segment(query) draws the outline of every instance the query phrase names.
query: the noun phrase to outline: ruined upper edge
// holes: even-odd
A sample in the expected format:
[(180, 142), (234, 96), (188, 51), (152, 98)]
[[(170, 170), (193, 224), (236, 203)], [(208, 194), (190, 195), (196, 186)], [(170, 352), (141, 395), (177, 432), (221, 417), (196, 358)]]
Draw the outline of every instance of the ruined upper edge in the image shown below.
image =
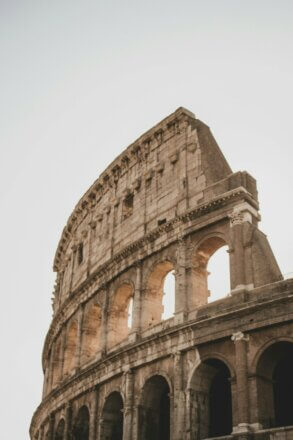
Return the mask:
[(106, 175), (110, 172), (121, 162), (122, 158), (134, 149), (145, 142), (156, 133), (168, 128), (169, 124), (178, 120), (178, 121), (184, 116), (190, 119), (196, 120), (194, 113), (183, 107), (179, 107), (171, 114), (162, 120), (150, 129), (145, 132), (118, 155), (100, 175), (80, 199), (74, 208), (62, 232), (55, 255), (53, 265), (53, 271), (59, 271), (59, 258), (61, 257), (63, 250), (63, 246), (70, 237), (72, 229), (79, 215), (95, 201), (96, 193), (96, 188), (103, 180)]

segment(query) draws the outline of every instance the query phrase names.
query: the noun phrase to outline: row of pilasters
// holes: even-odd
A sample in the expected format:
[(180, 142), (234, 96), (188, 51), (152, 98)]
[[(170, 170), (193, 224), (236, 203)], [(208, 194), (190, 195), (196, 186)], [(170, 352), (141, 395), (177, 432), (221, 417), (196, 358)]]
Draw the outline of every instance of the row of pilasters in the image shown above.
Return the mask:
[[(194, 263), (192, 259), (192, 242), (190, 238), (186, 238), (178, 240), (177, 255), (175, 305), (175, 318), (176, 322), (183, 322), (187, 317), (189, 312), (206, 303), (208, 298), (208, 293), (203, 294), (203, 287), (196, 284), (194, 276)], [(229, 224), (229, 246), (231, 289), (232, 293), (244, 289), (253, 287), (252, 259), (251, 250), (251, 242), (245, 242), (244, 238), (245, 234), (245, 228), (249, 227), (249, 223), (242, 220)], [(144, 294), (142, 278), (143, 278), (143, 263), (139, 262), (136, 266), (136, 275), (133, 308), (133, 326), (129, 335), (130, 340), (134, 342), (139, 336), (143, 327), (142, 318), (142, 307)], [(107, 329), (109, 312), (108, 307), (109, 295), (106, 295), (106, 299), (102, 311), (100, 352), (105, 355), (107, 349)], [(80, 366), (82, 340), (82, 326), (85, 306), (81, 305), (78, 311), (77, 320), (77, 334), (78, 332), (77, 348), (75, 356), (75, 367), (77, 370)], [(49, 371), (46, 371), (46, 390), (52, 389), (53, 385), (53, 368), (52, 360), (54, 353), (54, 343), (51, 350), (51, 359), (49, 363)], [(61, 335), (62, 340), (61, 351), (61, 364), (60, 368), (59, 381), (62, 380), (63, 374), (64, 354), (66, 342), (66, 328)]]
[[(184, 386), (184, 369), (183, 354), (178, 351), (172, 355), (174, 364), (173, 392), (170, 398), (171, 426), (170, 425), (171, 440), (188, 440), (192, 438), (193, 426), (194, 422), (191, 409), (191, 402), (193, 398), (191, 390), (186, 390)], [(247, 360), (247, 351), (248, 337), (240, 332), (236, 332), (231, 338), (235, 345), (235, 360), (236, 382), (232, 384), (233, 408), (237, 407), (237, 416), (236, 425), (234, 420), (233, 433), (242, 435), (249, 434), (250, 430), (249, 409), (249, 394)], [(123, 388), (124, 400), (123, 415), (124, 419), (123, 440), (139, 440), (139, 421), (140, 403), (134, 393), (134, 387), (135, 373), (129, 369), (123, 376)], [(89, 440), (103, 440), (103, 424), (101, 402), (99, 402), (99, 391), (97, 386), (93, 394), (90, 410)], [(65, 409), (65, 429), (64, 440), (74, 440), (72, 436), (73, 425), (72, 408), (71, 403), (68, 403)], [(55, 421), (54, 414), (51, 414), (48, 421), (48, 426), (49, 440), (54, 440), (54, 429)], [(38, 440), (45, 440), (43, 428), (40, 428)]]

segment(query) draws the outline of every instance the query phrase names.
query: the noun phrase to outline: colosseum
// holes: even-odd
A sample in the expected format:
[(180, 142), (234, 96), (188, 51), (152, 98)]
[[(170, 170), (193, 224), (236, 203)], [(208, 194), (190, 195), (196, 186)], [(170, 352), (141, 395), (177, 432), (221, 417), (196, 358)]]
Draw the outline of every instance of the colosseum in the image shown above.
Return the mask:
[[(227, 440), (293, 440), (293, 309), (292, 304), (293, 280), (283, 278), (266, 236), (257, 226), (260, 219), (256, 180), (245, 171), (233, 173), (207, 125), (199, 120), (188, 110), (179, 108), (125, 149), (99, 177), (77, 204), (64, 229), (55, 255), (54, 270), (57, 274), (53, 302), (53, 318), (44, 345), (42, 361), (44, 376), (43, 398), (32, 419), (30, 433), (31, 440), (196, 440), (218, 437)], [(208, 282), (208, 266), (210, 258), (223, 246), (227, 249), (226, 257), (229, 270), (229, 290), (224, 297), (213, 301)]]

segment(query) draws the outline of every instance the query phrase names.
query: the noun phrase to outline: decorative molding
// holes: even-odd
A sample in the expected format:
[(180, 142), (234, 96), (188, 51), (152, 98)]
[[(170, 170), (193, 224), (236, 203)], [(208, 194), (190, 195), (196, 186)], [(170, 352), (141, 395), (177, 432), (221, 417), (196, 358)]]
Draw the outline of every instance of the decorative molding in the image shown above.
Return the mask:
[(246, 335), (240, 331), (237, 332), (236, 332), (231, 336), (231, 340), (235, 343), (239, 341), (243, 341), (242, 340), (247, 342), (248, 340), (249, 342), (249, 335)]

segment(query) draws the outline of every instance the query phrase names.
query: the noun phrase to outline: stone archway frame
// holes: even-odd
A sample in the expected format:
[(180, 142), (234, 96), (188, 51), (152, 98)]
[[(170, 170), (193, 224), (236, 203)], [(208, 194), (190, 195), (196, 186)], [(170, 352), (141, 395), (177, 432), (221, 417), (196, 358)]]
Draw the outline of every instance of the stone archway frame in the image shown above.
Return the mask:
[[(282, 342), (292, 344), (293, 349), (293, 338), (289, 336), (278, 336), (267, 341), (258, 349), (250, 365), (249, 371), (250, 383), (250, 391), (257, 397), (252, 401), (254, 402), (253, 415), (253, 425), (257, 429), (272, 427), (266, 425), (271, 425), (273, 420), (276, 421), (275, 416), (273, 390), (271, 387), (270, 380), (266, 375), (262, 376), (258, 370), (262, 356), (265, 355), (266, 351), (275, 345)], [(265, 402), (261, 400), (264, 392), (260, 393), (260, 387), (263, 387), (263, 379), (266, 385), (269, 389)], [(272, 422), (268, 423), (268, 417)]]
[[(125, 411), (125, 395), (121, 389), (120, 387), (113, 387), (105, 394), (104, 395), (101, 403), (100, 410), (100, 415), (98, 425), (99, 425), (98, 430), (98, 437), (100, 440), (103, 439), (105, 425), (104, 412), (107, 401), (110, 397), (111, 395), (116, 393), (117, 395), (118, 393), (121, 398), (122, 402), (122, 409), (123, 425), (124, 425)], [(124, 430), (124, 426), (123, 427), (123, 432)]]
[[(176, 258), (167, 256), (155, 260), (145, 274), (143, 286), (143, 295), (141, 305), (141, 325), (142, 331), (154, 326), (162, 321), (163, 306), (162, 304), (164, 280), (168, 273), (174, 270), (175, 272), (175, 296), (176, 294), (176, 277), (178, 270)], [(158, 271), (157, 280), (155, 278), (155, 272)], [(162, 267), (160, 271), (160, 266)]]
[[(124, 341), (128, 338), (130, 331), (128, 327), (128, 307), (130, 299), (134, 298), (135, 292), (135, 287), (133, 281), (129, 279), (123, 279), (116, 287), (112, 295), (108, 304), (108, 308), (107, 313), (108, 317), (107, 322), (107, 350), (111, 350), (120, 343)], [(121, 304), (116, 304), (116, 300), (118, 303), (119, 301), (118, 295), (120, 298)], [(113, 314), (113, 311), (116, 312), (116, 315)], [(123, 298), (123, 295), (127, 297)], [(124, 289), (126, 289), (124, 293)]]
[[(217, 230), (214, 231), (211, 231), (206, 234), (197, 241), (196, 240), (192, 241), (188, 253), (189, 265), (191, 269), (191, 278), (190, 283), (191, 283), (188, 301), (189, 305), (189, 310), (195, 309), (208, 303), (209, 292), (208, 287), (208, 276), (209, 274), (207, 270), (208, 263), (211, 257), (221, 248), (228, 245), (228, 252), (230, 256), (231, 242), (229, 235)], [(200, 250), (206, 243), (208, 247), (208, 241), (216, 240), (214, 246), (210, 246), (211, 250), (209, 254), (206, 258), (204, 254), (205, 249)], [(231, 277), (231, 262), (229, 257), (229, 265), (230, 279)], [(231, 291), (231, 283), (229, 279), (230, 287)]]
[(201, 357), (197, 349), (197, 356), (194, 365), (189, 374), (187, 385), (185, 390), (186, 400), (186, 409), (185, 407), (186, 415), (186, 432), (191, 436), (186, 438), (190, 439), (194, 437), (191, 437), (197, 435), (194, 430), (191, 409), (193, 397), (192, 396), (195, 390), (192, 384), (192, 381), (197, 370), (208, 360), (214, 359), (222, 362), (227, 368), (230, 374), (229, 382), (231, 382), (232, 414), (232, 427), (233, 425), (233, 419), (235, 416), (234, 412), (235, 406), (235, 389), (233, 393), (233, 386), (236, 382), (236, 374), (234, 369), (232, 365), (225, 356), (218, 352), (213, 351)]
[[(163, 378), (166, 382), (168, 386), (169, 390), (170, 408), (170, 438), (172, 438), (173, 428), (173, 423), (174, 419), (173, 414), (174, 411), (173, 406), (173, 392), (174, 390), (172, 382), (169, 376), (165, 371), (160, 369), (156, 369), (156, 370), (149, 374), (144, 378), (144, 381), (142, 386), (140, 392), (138, 400), (138, 408), (140, 411), (143, 406), (142, 403), (144, 388), (148, 381), (149, 381), (154, 377), (158, 376)], [(139, 429), (139, 413), (137, 413), (137, 415), (138, 421), (137, 419), (138, 431)], [(137, 432), (137, 435), (139, 435), (139, 432)]]

